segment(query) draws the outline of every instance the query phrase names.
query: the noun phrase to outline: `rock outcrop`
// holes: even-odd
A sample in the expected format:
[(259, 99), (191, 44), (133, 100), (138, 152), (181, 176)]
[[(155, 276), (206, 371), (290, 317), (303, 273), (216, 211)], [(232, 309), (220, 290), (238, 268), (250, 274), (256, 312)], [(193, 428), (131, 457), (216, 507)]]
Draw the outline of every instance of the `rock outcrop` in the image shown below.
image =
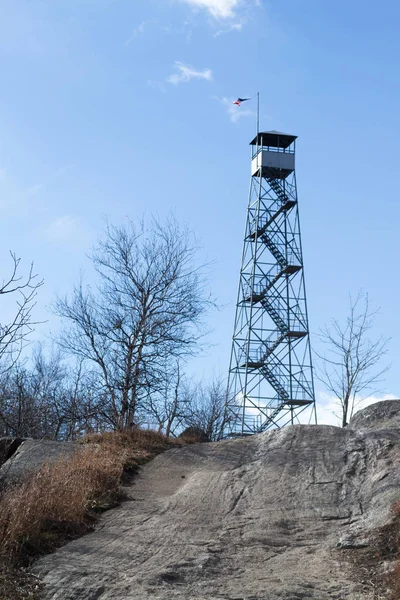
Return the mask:
[(205, 443), (211, 441), (209, 437), (206, 432), (199, 427), (193, 426), (189, 426), (178, 436), (181, 438), (191, 438), (194, 442), (201, 443)]
[(0, 467), (13, 455), (24, 440), (23, 438), (13, 437), (4, 437), (0, 439)]
[[(34, 440), (29, 438), (27, 439), (16, 439), (10, 444), (4, 444), (8, 449), (8, 455), (4, 455), (6, 459), (0, 467), (0, 487), (17, 482), (25, 477), (30, 473), (38, 470), (44, 463), (57, 460), (61, 456), (71, 455), (75, 449), (74, 443), (68, 442), (62, 442), (43, 440)], [(2, 438), (6, 440), (10, 438)]]
[(96, 531), (71, 543), (37, 563), (36, 570), (46, 584), (45, 599), (50, 600), (134, 600), (286, 600), (315, 599), (371, 600), (377, 597), (368, 581), (358, 580), (348, 560), (348, 552), (359, 553), (372, 544), (376, 530), (391, 521), (391, 505), (400, 499), (400, 402), (385, 402), (357, 414), (347, 429), (328, 426), (293, 426), (246, 438), (173, 449), (159, 456), (145, 467), (127, 492), (129, 500), (105, 515)]

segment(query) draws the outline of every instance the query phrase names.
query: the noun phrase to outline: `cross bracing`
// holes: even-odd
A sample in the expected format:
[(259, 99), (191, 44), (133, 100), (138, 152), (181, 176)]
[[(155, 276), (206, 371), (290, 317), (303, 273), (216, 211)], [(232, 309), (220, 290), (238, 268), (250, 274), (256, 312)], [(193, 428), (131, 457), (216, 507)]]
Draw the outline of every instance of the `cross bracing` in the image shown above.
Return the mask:
[(315, 402), (304, 275), (294, 158), (294, 136), (286, 136), (283, 144), (271, 148), (271, 143), (280, 144), (279, 134), (272, 135), (268, 133), (259, 133), (253, 155), (251, 180), (231, 356), (227, 401), (228, 435), (245, 435), (288, 424), (303, 421), (306, 413), (310, 419), (315, 418)]

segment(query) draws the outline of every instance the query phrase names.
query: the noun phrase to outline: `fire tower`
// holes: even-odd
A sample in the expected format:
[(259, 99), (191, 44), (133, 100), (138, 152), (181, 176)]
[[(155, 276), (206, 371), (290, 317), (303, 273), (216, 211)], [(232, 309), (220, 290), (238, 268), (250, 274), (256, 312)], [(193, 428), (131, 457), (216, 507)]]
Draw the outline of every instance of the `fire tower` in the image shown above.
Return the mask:
[(299, 421), (299, 414), (310, 421), (315, 419), (315, 401), (301, 242), (295, 170), (295, 136), (273, 131), (258, 133), (252, 142), (251, 181), (231, 356), (226, 410), (228, 421), (226, 434), (231, 436), (252, 434)]

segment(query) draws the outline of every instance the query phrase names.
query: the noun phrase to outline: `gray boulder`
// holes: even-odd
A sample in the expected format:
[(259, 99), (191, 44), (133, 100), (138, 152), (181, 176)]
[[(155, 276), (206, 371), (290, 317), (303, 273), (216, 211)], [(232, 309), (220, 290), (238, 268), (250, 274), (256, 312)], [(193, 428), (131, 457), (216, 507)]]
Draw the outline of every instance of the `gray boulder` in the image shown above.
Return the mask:
[(350, 421), (348, 427), (359, 431), (368, 429), (372, 430), (390, 428), (400, 428), (400, 400), (389, 400), (373, 404), (357, 412)]
[(0, 467), (13, 455), (20, 445), (24, 440), (24, 438), (10, 437), (0, 438)]
[(4, 462), (0, 468), (0, 486), (4, 487), (22, 480), (31, 473), (38, 470), (44, 463), (57, 460), (60, 456), (70, 456), (74, 451), (76, 446), (71, 442), (62, 442), (43, 440), (26, 439), (19, 443), (16, 449), (12, 454), (10, 458)]

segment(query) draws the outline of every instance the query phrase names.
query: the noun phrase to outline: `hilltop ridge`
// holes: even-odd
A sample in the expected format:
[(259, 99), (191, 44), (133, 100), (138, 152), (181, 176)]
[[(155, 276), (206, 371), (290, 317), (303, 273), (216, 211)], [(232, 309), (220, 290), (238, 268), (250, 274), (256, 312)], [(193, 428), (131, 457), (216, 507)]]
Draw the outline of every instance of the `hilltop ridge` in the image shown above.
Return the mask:
[(346, 429), (331, 426), (296, 425), (242, 439), (202, 444), (169, 450), (144, 467), (132, 485), (126, 488), (127, 501), (105, 515), (96, 531), (65, 546), (37, 563), (36, 573), (42, 576), (46, 585), (45, 599), (86, 600), (102, 599), (203, 600), (262, 600), (327, 599), (372, 600), (384, 580), (383, 571), (392, 566), (395, 554), (367, 563), (381, 533), (393, 520), (392, 506), (400, 499), (400, 401), (386, 401), (360, 411)]

